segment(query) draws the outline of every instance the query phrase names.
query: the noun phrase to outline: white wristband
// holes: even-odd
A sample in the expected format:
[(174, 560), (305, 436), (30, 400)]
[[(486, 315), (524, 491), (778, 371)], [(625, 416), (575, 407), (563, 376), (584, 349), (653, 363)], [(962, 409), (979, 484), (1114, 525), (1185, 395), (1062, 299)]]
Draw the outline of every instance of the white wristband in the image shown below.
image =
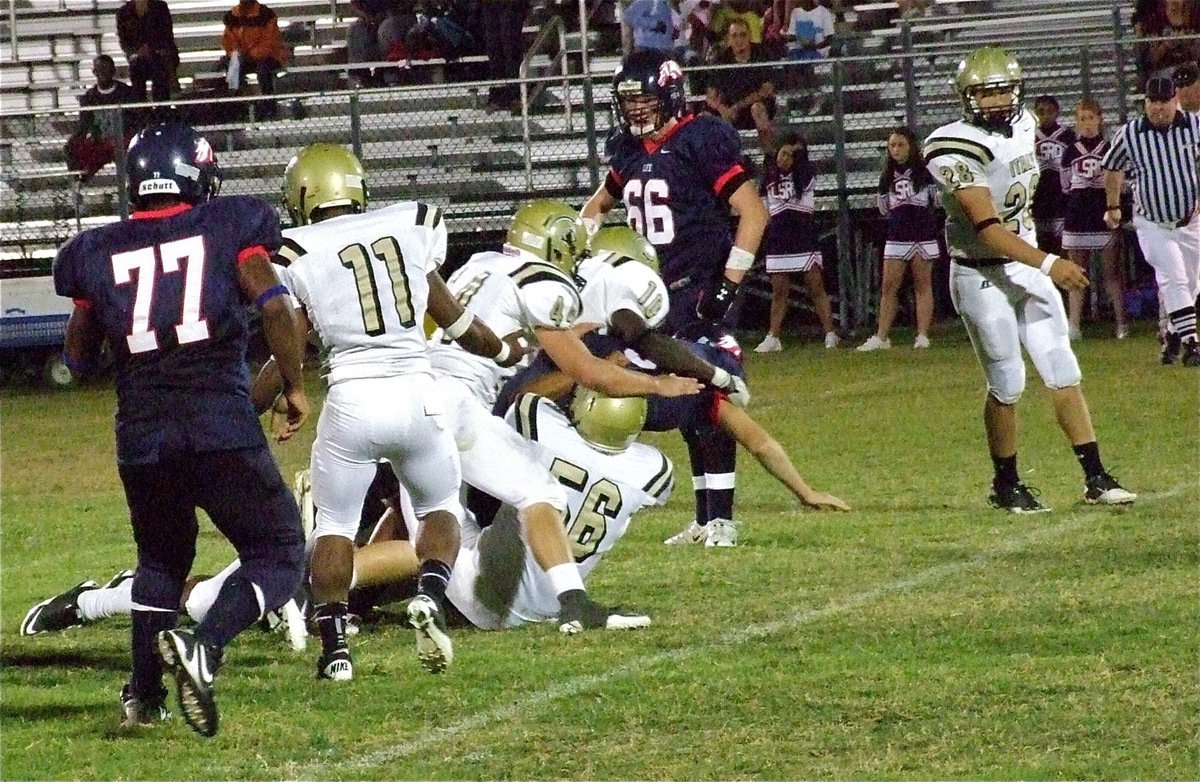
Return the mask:
[(1041, 273), (1050, 277), (1052, 265), (1059, 259), (1059, 256), (1052, 254), (1048, 254), (1041, 264), (1040, 269)]
[(720, 367), (714, 367), (714, 372), (710, 383), (713, 387), (721, 389), (727, 389), (730, 383), (732, 377), (729, 372)]
[(474, 315), (469, 310), (464, 310), (461, 316), (443, 330), (450, 339), (457, 339), (468, 330), (474, 319)]
[(501, 341), (501, 347), (497, 354), (492, 359), (495, 363), (500, 364), (507, 360), (511, 354), (511, 350), (508, 343), (502, 340)]
[(731, 249), (726, 264), (725, 268), (730, 270), (741, 271), (746, 271), (750, 269), (753, 264), (755, 258), (754, 254), (746, 250), (735, 245)]

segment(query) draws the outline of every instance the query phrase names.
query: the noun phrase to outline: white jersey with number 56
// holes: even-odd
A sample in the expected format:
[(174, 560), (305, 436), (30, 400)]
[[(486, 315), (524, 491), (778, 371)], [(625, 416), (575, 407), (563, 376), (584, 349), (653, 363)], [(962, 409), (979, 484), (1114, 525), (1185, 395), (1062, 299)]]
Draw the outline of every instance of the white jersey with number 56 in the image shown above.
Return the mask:
[(925, 140), (924, 151), (928, 169), (947, 196), (941, 199), (947, 211), (946, 236), (952, 258), (981, 259), (995, 258), (995, 253), (987, 249), (978, 238), (974, 226), (953, 196), (954, 192), (963, 188), (983, 186), (989, 188), (997, 214), (1003, 225), (1031, 245), (1036, 245), (1034, 220), (1030, 209), (1039, 178), (1039, 166), (1035, 148), (1036, 119), (1027, 111), (1022, 111), (1020, 118), (1011, 125), (1012, 133), (992, 132), (961, 120), (938, 128)]
[[(659, 450), (636, 441), (623, 452), (611, 454), (598, 451), (583, 440), (565, 414), (549, 400), (532, 394), (522, 394), (507, 414), (507, 421), (534, 444), (540, 464), (565, 487), (569, 504), (563, 521), (580, 574), (585, 580), (600, 560), (626, 532), (634, 515), (642, 508), (666, 503), (673, 487), (673, 466)], [(493, 629), (549, 620), (557, 616), (560, 606), (553, 586), (524, 544), (515, 518), (502, 512), (495, 522), (479, 536), (464, 527), (463, 546), (454, 568), (446, 597), (477, 627)]]
[(336, 217), (318, 223), (286, 230), (279, 256), (289, 262), (285, 283), (304, 307), (311, 322), (329, 352), (329, 384), (351, 379), (387, 377), (414, 372), (431, 372), (423, 326), (429, 290), (427, 276), (444, 262), (447, 244), (446, 226), (439, 209), (422, 203), (405, 202), (365, 213)]

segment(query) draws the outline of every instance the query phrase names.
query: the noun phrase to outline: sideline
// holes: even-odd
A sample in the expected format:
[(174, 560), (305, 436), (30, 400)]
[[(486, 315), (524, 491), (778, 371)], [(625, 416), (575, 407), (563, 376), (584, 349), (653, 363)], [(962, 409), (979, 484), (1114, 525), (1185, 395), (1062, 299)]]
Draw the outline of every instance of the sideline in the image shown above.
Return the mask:
[[(287, 764), (282, 769), (282, 778), (291, 780), (323, 778), (332, 770), (375, 768), (417, 754), (471, 732), (499, 722), (508, 721), (556, 700), (576, 695), (621, 677), (641, 674), (649, 667), (676, 662), (711, 652), (714, 647), (734, 646), (865, 607), (882, 599), (952, 577), (1032, 547), (1045, 540), (1063, 536), (1096, 521), (1096, 516), (1106, 509), (1085, 506), (1074, 510), (1072, 517), (1052, 526), (1035, 529), (962, 561), (942, 564), (905, 578), (894, 580), (865, 591), (834, 600), (822, 608), (801, 610), (779, 620), (728, 631), (713, 639), (668, 651), (642, 656), (600, 673), (572, 678), (499, 707), (477, 713), (447, 726), (425, 730), (389, 746), (354, 757), (341, 756), (299, 764)], [(1193, 487), (1190, 482), (1163, 492), (1155, 492), (1139, 498), (1139, 505), (1169, 499)]]

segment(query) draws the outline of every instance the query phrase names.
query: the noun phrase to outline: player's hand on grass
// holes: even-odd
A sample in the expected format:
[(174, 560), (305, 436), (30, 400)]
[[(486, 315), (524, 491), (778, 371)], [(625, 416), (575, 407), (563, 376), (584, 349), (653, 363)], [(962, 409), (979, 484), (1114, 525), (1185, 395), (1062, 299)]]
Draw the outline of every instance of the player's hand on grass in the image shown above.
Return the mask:
[(829, 510), (850, 511), (851, 507), (845, 502), (831, 493), (815, 491), (803, 499), (804, 504), (808, 507), (820, 510)]

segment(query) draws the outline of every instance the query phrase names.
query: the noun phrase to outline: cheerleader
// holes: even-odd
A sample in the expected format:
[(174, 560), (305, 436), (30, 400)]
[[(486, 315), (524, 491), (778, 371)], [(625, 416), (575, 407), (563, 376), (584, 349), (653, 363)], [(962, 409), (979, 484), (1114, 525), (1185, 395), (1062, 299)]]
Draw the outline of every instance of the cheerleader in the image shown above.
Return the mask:
[(898, 127), (890, 133), (887, 143), (887, 160), (879, 182), (878, 204), (880, 212), (887, 218), (887, 238), (885, 243), (877, 332), (856, 349), (865, 352), (891, 348), (889, 332), (898, 310), (898, 296), (907, 266), (911, 263), (916, 306), (917, 334), (913, 347), (921, 350), (931, 346), (928, 335), (933, 315), (932, 275), (934, 262), (940, 257), (937, 235), (938, 229), (934, 209), (938, 202), (938, 189), (925, 164), (919, 141), (911, 130), (905, 127)]
[[(1094, 100), (1085, 97), (1077, 106), (1075, 112), (1075, 133), (1077, 140), (1065, 149), (1061, 162), (1061, 184), (1066, 196), (1065, 226), (1062, 238), (1063, 247), (1070, 259), (1088, 269), (1091, 252), (1100, 252), (1103, 284), (1114, 311), (1117, 339), (1124, 339), (1128, 333), (1123, 304), (1123, 286), (1119, 266), (1120, 246), (1117, 232), (1108, 229), (1104, 221), (1105, 200), (1104, 173), (1101, 162), (1109, 146), (1102, 133), (1102, 110)], [(1083, 291), (1071, 291), (1068, 295), (1069, 334), (1073, 341), (1082, 337), (1080, 325), (1083, 306)]]
[(1031, 210), (1036, 229), (1036, 240), (1039, 248), (1056, 254), (1060, 252), (1064, 217), (1064, 194), (1061, 175), (1061, 161), (1065, 149), (1076, 141), (1072, 129), (1059, 125), (1060, 105), (1054, 96), (1042, 95), (1035, 98), (1034, 113), (1038, 121), (1038, 126), (1035, 132), (1035, 146), (1040, 172), (1033, 198)]
[(782, 344), (779, 337), (787, 310), (793, 272), (801, 273), (825, 332), (825, 348), (835, 348), (841, 340), (834, 329), (830, 300), (823, 283), (823, 258), (817, 244), (812, 218), (814, 203), (814, 174), (809, 160), (807, 142), (798, 133), (788, 133), (780, 140), (773, 159), (768, 159), (760, 190), (770, 215), (764, 239), (765, 266), (772, 283), (769, 332), (754, 351), (760, 353), (782, 351)]

